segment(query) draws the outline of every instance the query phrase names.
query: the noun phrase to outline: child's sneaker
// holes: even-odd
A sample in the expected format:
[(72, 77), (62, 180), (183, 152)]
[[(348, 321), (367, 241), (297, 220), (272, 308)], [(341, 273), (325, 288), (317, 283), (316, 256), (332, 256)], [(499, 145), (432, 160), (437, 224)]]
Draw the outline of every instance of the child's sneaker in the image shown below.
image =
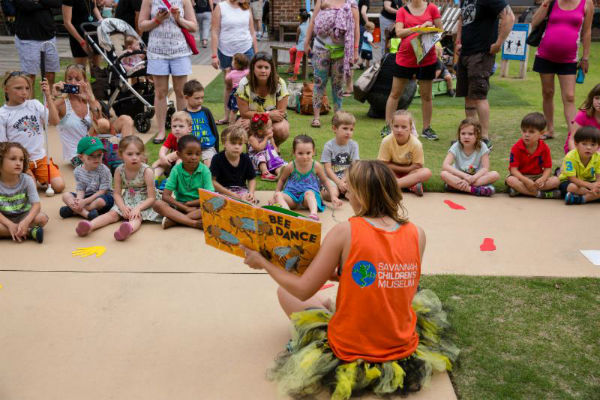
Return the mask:
[(29, 229), (28, 236), (31, 239), (39, 243), (43, 243), (43, 228), (40, 226), (36, 226), (34, 227)]
[(495, 192), (495, 188), (491, 185), (487, 185), (485, 186), (473, 186), (471, 189), (471, 193), (477, 196), (483, 196), (488, 197), (492, 196)]
[(493, 143), (492, 142), (489, 138), (482, 138), (482, 140), (486, 145), (490, 151), (491, 151), (493, 147)]
[(126, 222), (121, 223), (121, 224), (118, 229), (114, 232), (114, 238), (118, 241), (123, 241), (127, 239), (133, 232), (133, 228), (130, 223), (126, 221)]
[(69, 207), (67, 206), (63, 206), (59, 208), (59, 213), (62, 218), (69, 218), (73, 216), (74, 214), (73, 210)]
[(586, 199), (582, 196), (575, 194), (571, 192), (568, 192), (565, 197), (565, 204), (568, 205), (575, 205), (584, 204)]
[(173, 221), (166, 217), (163, 217), (161, 224), (162, 228), (165, 230), (169, 228), (177, 225), (177, 223)]
[(561, 194), (560, 190), (556, 189), (555, 190), (539, 191), (538, 192), (536, 196), (537, 198), (546, 199), (559, 199), (561, 198)]
[(81, 237), (86, 236), (88, 235), (92, 228), (90, 222), (86, 220), (81, 220), (78, 224), (75, 230), (76, 230), (77, 235)]
[(91, 221), (92, 220), (99, 216), (99, 212), (95, 209), (88, 212), (87, 220)]
[(430, 127), (426, 127), (422, 132), (421, 136), (433, 141), (438, 140), (438, 137), (434, 130)]
[(316, 214), (311, 214), (307, 217), (315, 221), (320, 221), (320, 219), (318, 215)]
[(419, 197), (422, 197), (424, 192), (423, 188), (423, 184), (419, 182), (419, 183), (416, 184), (410, 187), (409, 190), (410, 191)]
[(381, 130), (380, 134), (382, 138), (384, 138), (390, 134), (391, 134), (391, 129), (389, 125), (385, 125)]
[(515, 197), (519, 195), (520, 193), (518, 191), (511, 187), (509, 187), (508, 190), (509, 197)]

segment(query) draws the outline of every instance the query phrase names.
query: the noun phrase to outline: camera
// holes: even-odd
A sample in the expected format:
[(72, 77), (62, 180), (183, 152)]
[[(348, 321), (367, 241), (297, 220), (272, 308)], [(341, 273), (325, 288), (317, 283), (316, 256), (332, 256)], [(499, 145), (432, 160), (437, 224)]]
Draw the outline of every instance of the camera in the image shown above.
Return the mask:
[(64, 84), (62, 90), (61, 88), (61, 93), (72, 94), (78, 94), (80, 93), (80, 89), (78, 85), (68, 84)]

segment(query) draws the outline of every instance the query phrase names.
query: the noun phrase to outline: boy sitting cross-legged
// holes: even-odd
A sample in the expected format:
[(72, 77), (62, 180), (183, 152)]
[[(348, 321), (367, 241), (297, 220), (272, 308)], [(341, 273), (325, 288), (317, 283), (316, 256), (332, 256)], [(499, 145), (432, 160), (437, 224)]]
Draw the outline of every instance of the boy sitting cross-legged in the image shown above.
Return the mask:
[(63, 201), (66, 205), (60, 208), (59, 213), (62, 218), (68, 218), (77, 214), (89, 220), (107, 212), (113, 207), (114, 201), (112, 193), (112, 177), (109, 168), (101, 162), (106, 149), (100, 139), (94, 137), (86, 136), (78, 141), (77, 152), (82, 164), (75, 168), (74, 173), (76, 184), (76, 193), (67, 192), (63, 194)]
[(586, 126), (578, 129), (574, 136), (575, 148), (565, 155), (559, 178), (561, 182), (560, 187), (561, 192), (565, 194), (565, 202), (567, 205), (576, 204), (581, 204), (600, 199), (600, 183), (598, 173), (600, 169), (600, 153), (597, 152), (600, 144), (600, 132), (597, 128), (590, 126)]
[(191, 227), (202, 229), (202, 223), (198, 189), (203, 189), (214, 191), (210, 169), (202, 163), (202, 150), (200, 140), (192, 135), (186, 135), (179, 140), (177, 153), (182, 162), (173, 167), (162, 195), (162, 200), (156, 200), (153, 207), (156, 212), (164, 217), (161, 226), (165, 229), (179, 224)]
[(412, 134), (413, 119), (411, 114), (405, 110), (399, 110), (394, 113), (391, 124), (392, 134), (385, 137), (382, 141), (379, 149), (378, 160), (383, 161), (395, 174), (398, 185), (401, 189), (407, 188), (418, 196), (423, 196), (423, 182), (427, 181), (431, 176), (431, 171), (423, 166), (424, 162), (424, 155), (421, 142)]
[(559, 184), (558, 178), (552, 175), (552, 160), (549, 146), (541, 139), (546, 127), (546, 121), (544, 115), (538, 112), (526, 114), (521, 123), (521, 138), (511, 147), (509, 168), (510, 174), (506, 179), (506, 184), (509, 188), (509, 195), (513, 197), (519, 194), (541, 198), (560, 198), (560, 192), (557, 188)]

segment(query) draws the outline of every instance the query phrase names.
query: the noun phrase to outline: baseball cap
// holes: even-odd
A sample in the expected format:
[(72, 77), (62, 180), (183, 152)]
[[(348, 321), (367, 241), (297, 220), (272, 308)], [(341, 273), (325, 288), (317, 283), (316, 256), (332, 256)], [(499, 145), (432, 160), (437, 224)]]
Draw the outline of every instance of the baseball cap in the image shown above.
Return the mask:
[(99, 138), (86, 136), (82, 138), (79, 142), (77, 146), (77, 154), (83, 154), (90, 155), (96, 151), (99, 150), (105, 151), (104, 145)]

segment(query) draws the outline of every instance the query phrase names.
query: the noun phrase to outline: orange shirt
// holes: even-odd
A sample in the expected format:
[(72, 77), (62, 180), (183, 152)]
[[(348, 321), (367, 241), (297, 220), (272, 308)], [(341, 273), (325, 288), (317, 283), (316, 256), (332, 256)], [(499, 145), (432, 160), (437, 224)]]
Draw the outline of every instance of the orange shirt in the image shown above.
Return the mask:
[(336, 357), (348, 362), (360, 359), (371, 362), (382, 362), (405, 358), (413, 354), (418, 345), (419, 339), (415, 330), (417, 319), (411, 305), (419, 283), (421, 267), (417, 227), (411, 223), (402, 224), (397, 230), (390, 232), (374, 227), (361, 217), (354, 217), (349, 220), (351, 227), (351, 245), (347, 260), (342, 268), (335, 312), (329, 324), (328, 331), (329, 343)]

